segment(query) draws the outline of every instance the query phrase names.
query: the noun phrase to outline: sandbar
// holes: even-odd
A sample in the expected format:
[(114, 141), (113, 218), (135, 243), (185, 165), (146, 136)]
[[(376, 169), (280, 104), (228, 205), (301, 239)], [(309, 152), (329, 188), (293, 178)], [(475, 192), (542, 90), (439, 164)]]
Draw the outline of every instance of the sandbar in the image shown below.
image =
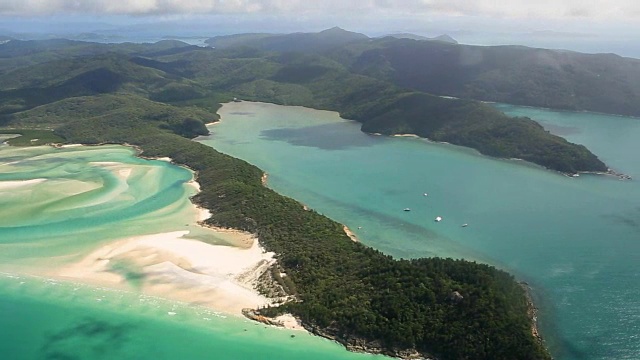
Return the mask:
[(76, 263), (62, 268), (54, 275), (90, 283), (138, 290), (146, 294), (177, 300), (232, 314), (241, 314), (242, 308), (255, 308), (271, 304), (272, 300), (260, 295), (254, 288), (255, 281), (274, 263), (273, 253), (265, 252), (259, 245), (257, 240), (253, 239), (251, 247), (245, 249), (236, 247), (221, 245), (212, 245), (201, 241), (185, 238), (189, 231), (177, 231), (165, 233), (137, 236), (113, 242), (99, 248)]
[(39, 178), (37, 179), (22, 180), (14, 181), (0, 181), (0, 190), (14, 189), (26, 186), (38, 184), (46, 181), (46, 179)]

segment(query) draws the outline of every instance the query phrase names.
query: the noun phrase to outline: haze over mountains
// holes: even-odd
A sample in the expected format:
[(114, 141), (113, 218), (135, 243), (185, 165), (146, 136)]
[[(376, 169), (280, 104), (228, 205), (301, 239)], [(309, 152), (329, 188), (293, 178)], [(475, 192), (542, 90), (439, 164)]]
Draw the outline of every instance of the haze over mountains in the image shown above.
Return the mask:
[[(371, 40), (371, 38), (364, 34), (348, 31), (338, 27), (334, 27), (329, 29), (315, 33), (272, 34), (264, 33), (253, 33), (219, 36), (211, 38), (205, 41), (208, 45), (218, 48), (227, 48), (237, 46), (246, 46), (258, 48), (262, 50), (277, 51), (285, 51), (308, 52), (319, 53), (342, 45)], [(387, 36), (399, 39), (405, 38), (417, 40), (426, 40), (453, 43), (458, 44), (456, 40), (445, 34), (432, 38), (406, 33), (392, 34)]]
[[(67, 11), (52, 17), (32, 17), (0, 16), (0, 34), (24, 40), (61, 38), (105, 42), (153, 42), (166, 38), (191, 38), (187, 42), (200, 44), (202, 40), (213, 36), (243, 33), (271, 33), (284, 34), (296, 32), (315, 32), (337, 25), (366, 34), (373, 38), (406, 34), (412, 36), (434, 38), (444, 33), (461, 43), (483, 45), (512, 45), (517, 44), (535, 47), (558, 49), (567, 49), (589, 53), (611, 53), (640, 58), (640, 48), (634, 24), (615, 23), (610, 26), (602, 22), (578, 20), (573, 18), (557, 22), (533, 21), (525, 19), (514, 20), (507, 18), (492, 19), (464, 16), (442, 17), (422, 16), (414, 12), (404, 14), (400, 17), (392, 17), (389, 13), (379, 16), (358, 12), (350, 14), (347, 19), (332, 6), (322, 3), (314, 6), (330, 8), (328, 17), (302, 16), (275, 16), (267, 14), (248, 14), (233, 16), (200, 13), (187, 16), (168, 17), (164, 16), (87, 16)], [(416, 4), (395, 3), (386, 5), (398, 8), (409, 7)], [(493, 6), (505, 9), (505, 4)], [(51, 8), (64, 4), (50, 4)], [(25, 10), (37, 8), (24, 6)], [(171, 5), (159, 3), (159, 7)], [(381, 4), (366, 4), (374, 7)], [(589, 7), (594, 4), (580, 4)]]
[[(3, 57), (0, 61), (0, 113), (5, 114), (4, 123), (10, 124), (18, 119), (30, 119), (30, 110), (46, 104), (50, 111), (67, 113), (68, 99), (105, 94), (133, 96), (153, 108), (148, 101), (193, 108), (189, 113), (205, 110), (215, 112), (220, 99), (240, 98), (339, 111), (343, 117), (361, 122), (365, 132), (388, 134), (414, 134), (431, 139), (471, 147), (490, 156), (524, 159), (566, 173), (582, 171), (606, 171), (607, 167), (585, 148), (548, 133), (538, 124), (528, 118), (511, 118), (474, 99), (511, 102), (527, 105), (596, 110), (623, 113), (637, 111), (632, 100), (636, 89), (625, 84), (626, 78), (605, 81), (612, 94), (625, 93), (619, 99), (574, 91), (576, 101), (569, 103), (550, 103), (548, 99), (559, 100), (561, 96), (547, 97), (546, 91), (568, 92), (581, 81), (592, 81), (589, 63), (584, 62), (580, 54), (568, 54), (575, 63), (577, 81), (570, 77), (557, 90), (538, 74), (523, 67), (514, 67), (509, 60), (491, 61), (491, 57), (514, 56), (502, 48), (480, 48), (433, 40), (415, 40), (390, 37), (375, 39), (336, 27), (317, 33), (299, 33), (279, 35), (253, 34), (219, 37), (210, 40), (216, 49), (198, 47), (178, 41), (163, 41), (153, 44), (104, 44), (64, 40), (34, 41), (10, 41), (0, 46)], [(198, 126), (192, 122), (184, 123), (174, 115), (163, 126), (170, 128), (185, 126), (183, 133), (198, 133)], [(549, 58), (537, 56), (541, 49), (514, 48), (535, 63)], [(559, 78), (553, 72), (571, 70), (543, 63), (540, 71), (551, 72), (552, 79)], [(488, 77), (493, 73), (510, 75), (507, 82)], [(442, 98), (430, 94), (465, 97), (459, 100)], [(195, 118), (205, 122), (214, 114)], [(156, 121), (158, 111), (146, 115)], [(633, 66), (635, 60), (619, 58)], [(97, 102), (83, 102), (87, 106), (96, 106)], [(524, 88), (528, 97), (519, 96)]]
[(248, 34), (215, 37), (207, 40), (208, 44), (221, 48), (244, 46), (270, 51), (294, 51), (321, 54), (340, 63), (356, 73), (391, 82), (399, 86), (435, 94), (482, 100), (569, 110), (583, 110), (633, 116), (640, 116), (640, 102), (636, 101), (640, 95), (640, 61), (611, 54), (584, 54), (568, 51), (529, 48), (521, 46), (474, 46), (457, 44), (455, 40), (445, 35), (432, 39), (403, 34), (374, 39), (338, 28), (333, 28), (319, 33), (300, 33), (284, 35)]

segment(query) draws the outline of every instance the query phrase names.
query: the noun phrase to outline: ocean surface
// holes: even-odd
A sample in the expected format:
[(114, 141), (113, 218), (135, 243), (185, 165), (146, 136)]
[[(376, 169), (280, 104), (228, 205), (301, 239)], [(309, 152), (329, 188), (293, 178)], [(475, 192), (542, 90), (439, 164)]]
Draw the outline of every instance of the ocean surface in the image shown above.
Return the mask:
[(225, 315), (194, 305), (144, 295), (137, 291), (135, 278), (117, 289), (70, 281), (56, 276), (56, 270), (83, 259), (88, 253), (115, 240), (140, 235), (189, 230), (192, 238), (206, 237), (210, 244), (224, 244), (224, 239), (211, 237), (207, 230), (194, 226), (198, 211), (188, 199), (197, 192), (189, 183), (193, 178), (192, 172), (164, 161), (138, 159), (133, 149), (121, 146), (68, 147), (57, 149), (50, 147), (18, 148), (0, 145), (0, 359), (230, 359), (372, 359), (376, 356), (350, 353), (335, 343), (299, 332), (265, 327), (240, 316)]
[[(222, 121), (209, 127), (213, 135), (198, 140), (221, 151), (257, 165), (268, 173), (268, 186), (285, 195), (289, 196), (350, 227), (363, 243), (399, 258), (438, 256), (461, 258), (486, 262), (509, 271), (532, 287), (539, 314), (539, 326), (554, 357), (561, 360), (615, 359), (640, 359), (640, 160), (640, 119), (587, 113), (563, 112), (495, 104), (509, 115), (528, 116), (538, 121), (550, 131), (589, 148), (614, 170), (632, 176), (634, 180), (622, 181), (614, 177), (584, 174), (574, 179), (521, 161), (489, 158), (469, 149), (414, 138), (373, 136), (360, 132), (358, 123), (341, 119), (334, 112), (243, 102), (224, 105), (220, 112)], [(444, 219), (434, 223), (436, 215)]]

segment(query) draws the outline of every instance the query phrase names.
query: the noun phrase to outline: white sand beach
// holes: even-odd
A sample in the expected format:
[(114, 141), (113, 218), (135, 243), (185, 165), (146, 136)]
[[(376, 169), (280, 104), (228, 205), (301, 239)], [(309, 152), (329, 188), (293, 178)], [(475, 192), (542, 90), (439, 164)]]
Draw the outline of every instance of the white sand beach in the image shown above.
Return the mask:
[[(256, 308), (270, 303), (269, 299), (257, 293), (253, 288), (253, 284), (257, 279), (273, 262), (273, 254), (265, 252), (254, 238), (250, 248), (245, 249), (229, 246), (207, 244), (203, 242), (184, 238), (188, 230), (133, 237), (111, 243), (92, 252), (79, 262), (59, 270), (56, 275), (66, 278), (89, 282), (128, 288), (134, 287), (147, 294), (173, 299), (211, 308), (215, 310), (240, 315), (242, 308)], [(237, 234), (250, 237), (250, 234)]]

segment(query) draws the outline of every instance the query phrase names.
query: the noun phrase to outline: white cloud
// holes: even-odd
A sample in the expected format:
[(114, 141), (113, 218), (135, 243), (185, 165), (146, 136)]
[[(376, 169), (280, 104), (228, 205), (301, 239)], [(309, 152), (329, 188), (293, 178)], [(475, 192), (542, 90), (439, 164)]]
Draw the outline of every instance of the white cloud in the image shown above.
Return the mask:
[(291, 14), (331, 16), (335, 14), (349, 14), (358, 15), (374, 13), (381, 16), (388, 14), (393, 16), (464, 15), (482, 16), (506, 18), (531, 18), (550, 19), (579, 18), (600, 20), (633, 19), (640, 15), (640, 3), (636, 0), (508, 0), (504, 1), (490, 0), (326, 0), (322, 1), (300, 0), (0, 0), (0, 14), (7, 15), (89, 14), (120, 15), (198, 14), (235, 14), (258, 13), (291, 15)]

